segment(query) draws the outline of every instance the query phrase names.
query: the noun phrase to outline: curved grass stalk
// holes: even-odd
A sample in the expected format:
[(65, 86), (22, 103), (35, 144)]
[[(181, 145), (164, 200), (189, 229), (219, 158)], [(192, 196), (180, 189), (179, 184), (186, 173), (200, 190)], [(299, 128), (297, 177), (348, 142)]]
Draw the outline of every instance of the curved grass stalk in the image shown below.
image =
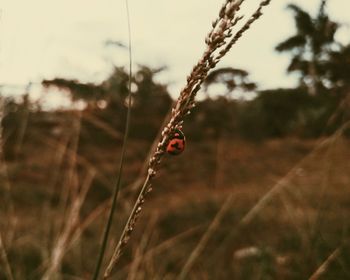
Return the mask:
[(114, 268), (118, 261), (124, 248), (128, 242), (133, 231), (145, 200), (145, 196), (152, 190), (151, 185), (151, 179), (155, 176), (160, 164), (160, 162), (165, 153), (167, 144), (171, 136), (176, 129), (181, 129), (184, 117), (189, 114), (195, 105), (195, 97), (210, 70), (214, 68), (221, 59), (231, 48), (243, 34), (262, 14), (261, 10), (265, 6), (269, 4), (271, 0), (263, 0), (256, 11), (243, 26), (233, 36), (233, 27), (244, 17), (237, 15), (243, 0), (226, 0), (219, 12), (219, 16), (212, 24), (212, 29), (208, 34), (205, 40), (206, 45), (206, 49), (199, 61), (194, 67), (187, 79), (187, 84), (182, 90), (176, 103), (172, 110), (171, 118), (163, 130), (158, 144), (156, 149), (149, 161), (147, 174), (140, 192), (121, 235), (117, 245), (106, 269), (104, 275), (104, 280), (110, 277)]

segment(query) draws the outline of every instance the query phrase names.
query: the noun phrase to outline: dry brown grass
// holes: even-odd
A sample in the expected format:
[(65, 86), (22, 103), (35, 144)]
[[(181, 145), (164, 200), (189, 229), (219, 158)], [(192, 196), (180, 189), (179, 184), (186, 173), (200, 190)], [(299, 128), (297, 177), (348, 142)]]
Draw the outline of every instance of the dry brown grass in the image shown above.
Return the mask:
[[(210, 236), (189, 273), (189, 277), (211, 278), (215, 272), (223, 269), (222, 265), (211, 263), (220, 258), (226, 266), (226, 275), (236, 275), (238, 279), (250, 279), (244, 267), (251, 267), (256, 276), (271, 273), (257, 269), (262, 263), (267, 262), (277, 272), (284, 276), (274, 276), (274, 279), (297, 279), (310, 277), (346, 238), (348, 204), (348, 185), (350, 181), (348, 173), (349, 142), (338, 134), (317, 148), (317, 141), (305, 141), (293, 139), (273, 140), (258, 144), (224, 138), (219, 140), (222, 149), (217, 149), (216, 141), (190, 144), (185, 154), (175, 160), (169, 160), (155, 181), (158, 187), (145, 210), (134, 240), (127, 249), (117, 275), (123, 277), (129, 274), (135, 279), (164, 278), (174, 279), (185, 265), (185, 261), (193, 252), (202, 236), (206, 236), (208, 227), (221, 207), (226, 197), (232, 194), (232, 202), (221, 222)], [(39, 250), (43, 256), (40, 264), (47, 268), (49, 257), (57, 246), (58, 237), (69, 228), (64, 222), (69, 220), (71, 203), (67, 204), (66, 215), (62, 216), (62, 210), (57, 202), (50, 207), (53, 219), (41, 214), (47, 198), (60, 198), (61, 187), (66, 185), (58, 179), (55, 191), (50, 194), (53, 176), (37, 176), (36, 173), (47, 174), (48, 168), (57, 168), (58, 178), (68, 173), (74, 150), (61, 148), (66, 141), (59, 143), (45, 138), (40, 146), (27, 142), (23, 143), (25, 151), (18, 169), (14, 163), (9, 164), (10, 183), (13, 187), (13, 200), (19, 222), (15, 229), (12, 243), (5, 239), (7, 257), (15, 278), (23, 278), (24, 261), (14, 255), (19, 249), (20, 255), (30, 254), (32, 260)], [(75, 158), (80, 170), (89, 170), (90, 157), (96, 168), (96, 175), (80, 211), (78, 226), (62, 252), (61, 265), (56, 275), (85, 275), (81, 272), (86, 270), (85, 278), (89, 277), (94, 262), (81, 256), (79, 251), (95, 253), (103, 215), (108, 204), (108, 194), (95, 196), (105, 188), (100, 173), (107, 177), (112, 176), (116, 159), (112, 160), (110, 146), (99, 150), (100, 155), (93, 156), (97, 147), (86, 142)], [(148, 148), (150, 144), (131, 139), (129, 164), (135, 166), (126, 168), (126, 178), (137, 178), (142, 164), (142, 155), (137, 153)], [(259, 255), (233, 258), (234, 253), (244, 249), (248, 252), (251, 246)], [(127, 203), (119, 209), (121, 215), (118, 222), (125, 218), (131, 206)], [(27, 276), (35, 280), (40, 273), (32, 267)], [(334, 265), (339, 264), (335, 259), (326, 270), (334, 273)], [(151, 228), (149, 221), (155, 214), (157, 218)], [(54, 235), (50, 237), (48, 228), (51, 223)], [(346, 262), (346, 256), (340, 254), (337, 259)], [(81, 173), (79, 183), (82, 187), (84, 177)], [(59, 162), (60, 157), (63, 163), (54, 165), (48, 162)], [(303, 262), (307, 251), (309, 262)], [(279, 186), (277, 191), (272, 191), (274, 185)], [(140, 248), (138, 240), (145, 240)], [(216, 156), (223, 151), (224, 157)], [(194, 170), (189, 174), (185, 172), (189, 169)], [(32, 157), (38, 153), (43, 157)], [(119, 154), (116, 148), (112, 153)], [(124, 198), (130, 200), (130, 194)], [(39, 224), (36, 217), (41, 217)], [(8, 230), (2, 232), (7, 236)], [(144, 236), (146, 227), (148, 234)], [(305, 271), (299, 271), (303, 266)]]

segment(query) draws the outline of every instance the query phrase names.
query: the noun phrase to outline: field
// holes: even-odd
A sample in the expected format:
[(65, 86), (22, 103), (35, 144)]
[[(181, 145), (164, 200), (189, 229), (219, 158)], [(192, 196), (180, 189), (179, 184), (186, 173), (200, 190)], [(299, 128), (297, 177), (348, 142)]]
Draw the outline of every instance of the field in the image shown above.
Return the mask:
[[(1, 75), (0, 84), (0, 280), (96, 280), (100, 279), (155, 280), (227, 280), (301, 280), (350, 280), (349, 232), (350, 198), (350, 78), (350, 49), (345, 22), (339, 17), (334, 18), (327, 11), (342, 14), (347, 4), (320, 0), (311, 14), (296, 0), (286, 6), (291, 22), (279, 10), (282, 1), (261, 0), (251, 1), (225, 0), (212, 21), (207, 21), (205, 12), (211, 12), (210, 6), (188, 1), (171, 6), (141, 4), (126, 0), (123, 10), (113, 1), (73, 4), (60, 0), (57, 9), (35, 1), (20, 7), (10, 1), (0, 9), (0, 28), (4, 24), (6, 44), (0, 46)], [(208, 29), (199, 44), (195, 35), (202, 34), (199, 16), (205, 18)], [(187, 65), (194, 49), (197, 53), (185, 76), (181, 64)], [(239, 42), (257, 26), (249, 41)], [(275, 57), (274, 53), (290, 55), (287, 60)], [(164, 55), (172, 59), (168, 69)], [(126, 22), (121, 24), (121, 14), (125, 15)], [(281, 61), (286, 69), (281, 76)], [(228, 55), (237, 46), (238, 53)], [(182, 88), (177, 87), (181, 75)], [(294, 74), (288, 79), (283, 74)]]
[[(306, 279), (322, 267), (326, 267), (323, 277), (310, 279), (348, 279), (350, 271), (347, 244), (349, 227), (348, 220), (350, 208), (349, 140), (337, 133), (327, 138), (314, 140), (288, 138), (251, 142), (236, 138), (221, 136), (216, 139), (187, 140), (187, 149), (181, 156), (167, 156), (153, 184), (153, 190), (148, 197), (135, 232), (122, 257), (115, 274), (116, 279), (174, 279), (185, 271), (189, 274), (185, 279), (282, 279)], [(108, 141), (96, 145), (93, 135), (86, 134), (80, 126), (80, 113), (70, 112), (70, 126), (52, 125), (53, 114), (50, 125), (29, 123), (19, 150), (2, 163), (1, 215), (2, 239), (3, 264), (8, 263), (15, 279), (36, 279), (49, 272), (49, 279), (87, 279), (91, 277), (96, 260), (120, 153), (120, 142), (110, 137)], [(115, 243), (130, 211), (139, 187), (139, 177), (144, 175), (143, 165), (153, 141), (133, 137), (128, 143), (121, 191), (111, 236), (111, 244)], [(6, 266), (1, 266), (2, 279), (6, 279)], [(15, 150), (16, 145), (7, 144), (8, 151)], [(114, 246), (110, 245), (106, 253), (109, 257)], [(100, 134), (106, 134), (105, 130), (100, 128)]]

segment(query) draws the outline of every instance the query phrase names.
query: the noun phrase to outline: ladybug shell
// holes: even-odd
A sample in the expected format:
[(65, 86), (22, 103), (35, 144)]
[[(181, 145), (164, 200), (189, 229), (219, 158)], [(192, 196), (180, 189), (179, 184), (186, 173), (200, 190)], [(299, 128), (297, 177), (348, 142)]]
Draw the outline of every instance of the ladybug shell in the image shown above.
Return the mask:
[(185, 137), (182, 131), (176, 129), (173, 135), (169, 141), (167, 147), (166, 152), (172, 155), (178, 155), (182, 153), (184, 151), (185, 147)]

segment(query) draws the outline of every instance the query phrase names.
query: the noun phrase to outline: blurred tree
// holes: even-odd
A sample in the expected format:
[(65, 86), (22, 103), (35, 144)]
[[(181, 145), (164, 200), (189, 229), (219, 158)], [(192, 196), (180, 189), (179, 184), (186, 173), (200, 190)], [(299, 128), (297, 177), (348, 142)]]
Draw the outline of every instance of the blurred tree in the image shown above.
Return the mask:
[(131, 122), (132, 129), (131, 130), (131, 136), (136, 136), (142, 138), (152, 139), (156, 136), (166, 114), (169, 112), (172, 101), (167, 89), (167, 86), (155, 81), (155, 76), (166, 68), (163, 67), (155, 69), (146, 66), (140, 65), (132, 80), (133, 106), (133, 116)]
[(249, 75), (247, 71), (240, 69), (229, 67), (224, 67), (226, 68), (221, 68), (211, 71), (204, 82), (203, 85), (204, 90), (209, 98), (209, 88), (213, 85), (218, 83), (225, 86), (226, 90), (222, 95), (226, 96), (228, 98), (232, 99), (232, 94), (234, 90), (238, 90), (242, 92), (247, 92), (256, 90), (256, 84), (249, 81), (248, 76)]
[(296, 28), (296, 33), (276, 46), (276, 50), (279, 52), (288, 52), (292, 53), (292, 59), (287, 70), (289, 72), (299, 72), (300, 76), (300, 84), (307, 87), (310, 94), (314, 95), (326, 88), (325, 83), (325, 74), (322, 65), (322, 61), (329, 59), (329, 54), (337, 45), (335, 39), (335, 35), (339, 27), (339, 24), (329, 18), (325, 10), (326, 0), (322, 0), (317, 14), (314, 18), (308, 13), (293, 3), (287, 6), (294, 12), (294, 16)]
[(237, 121), (236, 117), (238, 104), (236, 101), (229, 99), (224, 96), (220, 96), (215, 99), (206, 98), (205, 100), (198, 102), (193, 114), (189, 115), (189, 120), (186, 125), (187, 129), (185, 132), (192, 139), (199, 140), (203, 140), (203, 138), (220, 137), (223, 133), (226, 135), (234, 135), (236, 131)]
[[(293, 55), (287, 71), (299, 73), (300, 82), (295, 91), (299, 95), (289, 97), (283, 96), (291, 90), (282, 89), (271, 90), (266, 92), (273, 95), (276, 100), (272, 100), (264, 93), (260, 95), (255, 102), (264, 107), (265, 117), (270, 120), (271, 128), (270, 135), (283, 135), (292, 133), (301, 136), (318, 136), (325, 132), (329, 134), (344, 122), (344, 105), (345, 96), (350, 92), (350, 80), (348, 75), (350, 68), (350, 46), (343, 46), (335, 40), (335, 35), (341, 25), (330, 19), (326, 11), (326, 0), (321, 0), (318, 12), (314, 18), (295, 4), (287, 5), (294, 13), (296, 29), (296, 34), (287, 39), (276, 46), (277, 52), (288, 52)], [(271, 111), (269, 116), (268, 109), (274, 103), (279, 105), (273, 109), (275, 116), (275, 122)], [(284, 107), (283, 99), (292, 98), (288, 102), (293, 110)], [(301, 92), (306, 92), (314, 98), (309, 99), (305, 97), (301, 98)], [(290, 128), (286, 131), (282, 124)], [(277, 109), (284, 108), (284, 110)]]
[(105, 98), (105, 93), (101, 87), (97, 85), (90, 83), (82, 83), (77, 80), (66, 79), (62, 78), (57, 78), (50, 80), (43, 80), (42, 85), (46, 88), (55, 87), (62, 90), (70, 92), (71, 100), (74, 102), (80, 100), (84, 100), (89, 107), (94, 107), (98, 101)]
[[(339, 105), (337, 109), (332, 116), (329, 122), (331, 126), (339, 126), (344, 123), (350, 120), (350, 60), (350, 44), (340, 47), (340, 50), (330, 52), (330, 59), (324, 63), (324, 67), (327, 78), (329, 82), (329, 86), (339, 99), (340, 100)], [(347, 130), (346, 135), (350, 136), (350, 129)]]
[(344, 46), (340, 46), (340, 49), (336, 51), (331, 51), (329, 54), (329, 60), (325, 61), (323, 66), (326, 77), (330, 84), (329, 85), (330, 88), (334, 89), (346, 94), (350, 91), (350, 44)]
[[(188, 130), (188, 132), (192, 139), (196, 139), (200, 140), (204, 137), (219, 137), (223, 134), (235, 135), (237, 131), (237, 113), (239, 106), (247, 100), (244, 93), (250, 92), (256, 90), (256, 84), (250, 81), (248, 72), (244, 70), (230, 67), (223, 68), (220, 68), (211, 72), (203, 83), (203, 88), (207, 98), (197, 104), (194, 114), (190, 116), (190, 121), (186, 124), (192, 128)], [(219, 90), (215, 92), (210, 88), (213, 86), (220, 86)]]
[[(88, 104), (90, 109), (91, 108), (99, 107), (100, 101), (104, 101), (108, 104), (103, 107), (118, 109), (125, 106), (125, 100), (128, 94), (128, 83), (129, 79), (128, 74), (123, 67), (114, 67), (112, 72), (102, 84), (82, 83), (76, 80), (57, 78), (50, 80), (43, 80), (42, 85), (47, 88), (54, 86), (58, 88), (69, 92), (73, 102), (81, 100)], [(137, 107), (146, 106), (152, 106), (152, 109), (158, 109), (167, 110), (167, 108), (171, 102), (166, 86), (154, 81), (154, 76), (165, 68), (154, 69), (144, 66), (140, 66), (136, 73), (132, 78), (132, 90), (134, 102), (133, 101), (133, 106)]]
[[(150, 109), (155, 110), (160, 110), (163, 112), (167, 110), (171, 102), (171, 99), (168, 93), (166, 86), (155, 81), (155, 75), (166, 69), (163, 67), (156, 69), (152, 69), (146, 66), (140, 65), (139, 68), (133, 76), (132, 79), (131, 89), (133, 97), (133, 104), (134, 108), (145, 109), (146, 111)], [(105, 92), (109, 93), (109, 98), (108, 103), (112, 104), (115, 103), (124, 105), (128, 94), (128, 75), (123, 68), (116, 67), (114, 71), (101, 85)]]
[[(83, 83), (76, 80), (70, 80), (58, 78), (51, 80), (44, 80), (42, 83), (44, 87), (55, 87), (69, 92), (73, 102), (82, 101), (87, 104), (86, 112), (90, 116), (85, 115), (91, 121), (92, 114), (99, 118), (93, 122), (102, 122), (110, 124), (118, 130), (122, 130), (125, 123), (128, 89), (129, 76), (123, 67), (114, 67), (110, 75), (101, 84)], [(132, 126), (131, 133), (133, 136), (154, 137), (159, 128), (160, 122), (168, 111), (172, 101), (166, 86), (155, 81), (155, 75), (164, 70), (164, 67), (154, 69), (140, 65), (131, 79), (132, 103), (133, 109), (131, 125)], [(92, 125), (85, 124), (87, 134), (94, 134), (94, 128)]]

